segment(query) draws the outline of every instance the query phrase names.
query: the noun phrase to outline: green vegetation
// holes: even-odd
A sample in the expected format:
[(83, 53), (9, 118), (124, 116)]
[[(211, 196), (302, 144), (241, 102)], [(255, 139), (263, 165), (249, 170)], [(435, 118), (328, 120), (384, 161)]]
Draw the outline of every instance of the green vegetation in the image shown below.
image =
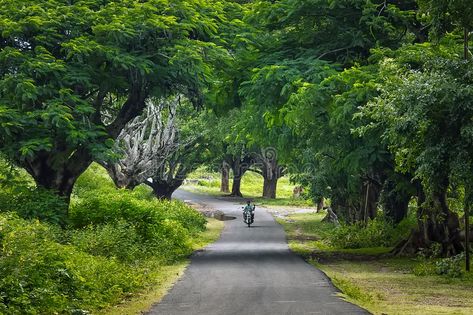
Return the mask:
[[(453, 279), (461, 275), (460, 256), (470, 257), (468, 218), (473, 202), (473, 70), (472, 52), (473, 8), (470, 0), (247, 0), (99, 0), (0, 0), (0, 199), (2, 256), (0, 260), (8, 274), (0, 280), (0, 311), (25, 309), (29, 312), (75, 312), (107, 306), (154, 281), (153, 272), (190, 254), (204, 229), (204, 219), (181, 203), (155, 200), (168, 199), (192, 171), (203, 166), (219, 175), (210, 180), (202, 178), (190, 188), (199, 192), (252, 198), (256, 203), (274, 205), (329, 206), (342, 226), (322, 226), (311, 219), (302, 227), (313, 234), (307, 243), (297, 245), (310, 252), (314, 246), (327, 253), (363, 254), (365, 245), (373, 255), (392, 247), (395, 254), (445, 258), (413, 268), (420, 274), (434, 272)], [(304, 187), (302, 199), (293, 199), (291, 182)], [(361, 292), (340, 277), (336, 280), (356, 297)], [(23, 253), (38, 250), (29, 259)], [(107, 175), (95, 163), (106, 166)], [(99, 271), (105, 277), (92, 278)]]
[[(464, 265), (461, 257), (449, 258), (433, 258), (428, 254), (409, 258), (395, 257), (388, 253), (393, 248), (379, 245), (385, 245), (386, 239), (392, 239), (390, 245), (394, 244), (394, 240), (404, 237), (409, 233), (407, 226), (412, 227), (416, 223), (408, 220), (393, 230), (392, 226), (381, 221), (373, 223), (378, 233), (386, 233), (389, 237), (378, 238), (378, 234), (373, 235), (372, 227), (342, 226), (336, 229), (332, 224), (321, 222), (326, 213), (300, 213), (294, 212), (277, 219), (284, 227), (288, 236), (290, 248), (326, 273), (337, 287), (342, 291), (341, 295), (350, 301), (364, 307), (375, 314), (470, 314), (473, 310), (473, 275), (464, 272)], [(374, 247), (350, 249), (350, 247), (358, 247), (358, 242), (352, 243), (352, 239), (357, 240), (362, 239), (366, 242), (379, 247)]]
[[(67, 219), (60, 228), (55, 217), (43, 217), (39, 220), (31, 218), (33, 214), (24, 211), (24, 205), (18, 204), (18, 212), (13, 208), (14, 202), (23, 200), (25, 191), (37, 196), (35, 190), (26, 190), (28, 183), (16, 190), (11, 190), (11, 184), (0, 190), (0, 241), (2, 249), (0, 253), (0, 268), (2, 275), (0, 282), (0, 312), (5, 314), (34, 313), (53, 313), (76, 314), (99, 310), (120, 303), (137, 295), (142, 296), (147, 294), (156, 301), (185, 265), (187, 256), (195, 250), (217, 239), (223, 224), (211, 221), (210, 230), (206, 231), (206, 221), (201, 214), (178, 201), (160, 201), (153, 198), (150, 190), (144, 187), (131, 191), (116, 189), (104, 169), (97, 165), (93, 165), (78, 179)], [(52, 200), (59, 198), (50, 194), (48, 198), (37, 199), (36, 209), (56, 204)], [(150, 306), (150, 301), (138, 305)], [(13, 175), (15, 183), (21, 179)], [(7, 192), (10, 199), (6, 199)]]

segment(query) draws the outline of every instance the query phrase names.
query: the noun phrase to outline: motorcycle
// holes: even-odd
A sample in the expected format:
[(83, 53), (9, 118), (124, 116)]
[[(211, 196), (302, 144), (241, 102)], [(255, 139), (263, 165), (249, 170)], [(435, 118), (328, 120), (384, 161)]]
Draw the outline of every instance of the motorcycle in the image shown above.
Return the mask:
[(244, 211), (243, 214), (244, 223), (248, 225), (249, 228), (251, 225), (254, 221), (251, 211)]

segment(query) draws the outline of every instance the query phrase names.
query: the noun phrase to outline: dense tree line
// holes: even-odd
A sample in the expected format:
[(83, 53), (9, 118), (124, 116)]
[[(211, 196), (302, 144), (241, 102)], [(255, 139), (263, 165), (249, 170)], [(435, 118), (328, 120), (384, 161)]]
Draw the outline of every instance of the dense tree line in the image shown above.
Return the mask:
[[(433, 242), (441, 243), (444, 256), (464, 251), (459, 217), (472, 206), (472, 65), (469, 43), (473, 26), (473, 7), (468, 0), (379, 0), (179, 1), (150, 0), (142, 1), (50, 1), (28, 1), (21, 6), (15, 1), (3, 1), (0, 16), (0, 150), (10, 162), (27, 170), (39, 185), (69, 199), (76, 178), (95, 160), (106, 166), (118, 186), (130, 188), (140, 184), (150, 185), (159, 198), (169, 198), (188, 173), (201, 164), (219, 165), (222, 176), (222, 191), (240, 197), (241, 177), (249, 170), (264, 176), (264, 197), (276, 198), (277, 179), (286, 174), (308, 189), (310, 197), (317, 203), (327, 198), (335, 214), (346, 223), (366, 222), (382, 211), (389, 220), (398, 224), (407, 214), (410, 205), (417, 211), (418, 229), (396, 250), (406, 251), (429, 247)], [(233, 188), (227, 184), (233, 175)]]
[[(399, 246), (400, 251), (428, 248), (434, 242), (441, 243), (443, 255), (454, 254), (464, 250), (460, 235), (459, 209), (452, 209), (451, 198), (464, 200), (466, 210), (469, 206), (469, 166), (471, 159), (468, 147), (471, 98), (469, 94), (471, 89), (469, 74), (472, 68), (468, 43), (472, 27), (471, 6), (467, 1), (307, 1), (288, 0), (275, 2), (257, 1), (250, 4), (253, 12), (246, 20), (262, 33), (257, 36), (259, 57), (250, 72), (250, 79), (241, 84), (239, 92), (249, 118), (258, 117), (260, 121), (252, 135), (260, 135), (262, 126), (281, 152), (291, 152), (289, 160), (301, 170), (292, 172), (294, 179), (308, 186), (314, 200), (329, 197), (333, 211), (346, 222), (361, 222), (374, 218), (380, 209), (396, 223), (406, 216), (410, 201), (417, 200), (418, 228), (407, 241)], [(293, 132), (287, 138), (282, 130), (287, 127)], [(278, 136), (270, 135), (276, 129)]]

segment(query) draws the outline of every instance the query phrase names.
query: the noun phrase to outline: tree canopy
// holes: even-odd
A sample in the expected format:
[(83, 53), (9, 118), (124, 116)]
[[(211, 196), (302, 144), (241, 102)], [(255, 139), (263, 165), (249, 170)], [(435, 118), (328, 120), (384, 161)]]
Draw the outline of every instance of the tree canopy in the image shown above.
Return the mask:
[[(265, 178), (265, 197), (274, 198), (278, 178), (285, 174), (308, 190), (308, 196), (317, 202), (326, 198), (335, 214), (347, 223), (367, 222), (381, 213), (396, 224), (407, 215), (409, 204), (416, 204), (419, 228), (401, 249), (429, 246), (433, 242), (439, 242), (445, 255), (461, 252), (459, 216), (471, 205), (471, 108), (472, 64), (469, 44), (473, 27), (473, 8), (468, 0), (441, 1), (437, 0), (348, 0), (210, 1), (190, 0), (62, 1), (22, 1), (3, 0), (0, 18), (0, 151), (11, 162), (27, 170), (40, 187), (53, 190), (67, 199), (77, 178), (94, 160), (113, 164), (131, 157), (113, 145), (131, 121), (138, 122), (149, 101), (181, 96), (189, 101), (175, 109), (182, 139), (191, 139), (176, 144), (178, 137), (171, 136), (168, 143), (176, 148), (165, 161), (147, 165), (162, 165), (161, 172), (149, 175), (161, 191), (172, 186), (171, 193), (190, 170), (201, 164), (221, 169), (227, 178), (230, 168), (234, 178), (233, 195), (240, 195), (240, 179), (246, 171), (258, 172)], [(141, 153), (151, 152), (145, 142), (135, 142), (135, 165), (145, 165)], [(143, 128), (138, 139), (152, 139), (152, 128)], [(181, 165), (186, 171), (176, 171)]]

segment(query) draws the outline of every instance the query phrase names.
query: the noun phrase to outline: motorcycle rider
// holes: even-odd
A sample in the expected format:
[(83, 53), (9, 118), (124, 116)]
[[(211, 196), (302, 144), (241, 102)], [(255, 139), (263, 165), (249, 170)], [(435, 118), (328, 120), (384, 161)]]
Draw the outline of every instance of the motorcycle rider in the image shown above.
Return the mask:
[(250, 212), (251, 216), (251, 222), (254, 222), (254, 217), (255, 205), (251, 205), (251, 201), (249, 200), (248, 200), (246, 205), (243, 210), (244, 213), (248, 211)]

